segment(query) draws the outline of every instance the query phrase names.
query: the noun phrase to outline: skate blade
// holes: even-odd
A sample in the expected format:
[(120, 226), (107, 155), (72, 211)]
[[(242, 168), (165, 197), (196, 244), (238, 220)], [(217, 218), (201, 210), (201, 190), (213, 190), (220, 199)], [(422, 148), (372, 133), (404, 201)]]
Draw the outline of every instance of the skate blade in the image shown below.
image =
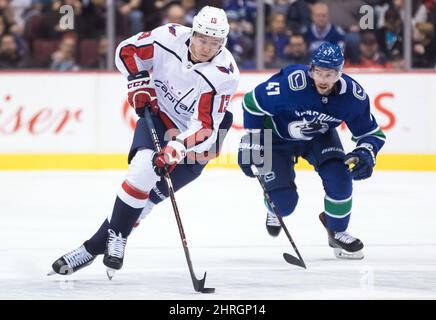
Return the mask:
[(363, 251), (361, 250), (354, 252), (348, 252), (340, 248), (334, 248), (334, 253), (336, 257), (336, 258), (340, 259), (357, 260), (362, 260), (364, 257)]
[(116, 270), (111, 268), (107, 268), (106, 271), (107, 276), (109, 280), (112, 280), (113, 277), (116, 271)]
[(47, 275), (48, 276), (56, 275), (57, 273), (53, 270), (52, 270), (48, 272)]

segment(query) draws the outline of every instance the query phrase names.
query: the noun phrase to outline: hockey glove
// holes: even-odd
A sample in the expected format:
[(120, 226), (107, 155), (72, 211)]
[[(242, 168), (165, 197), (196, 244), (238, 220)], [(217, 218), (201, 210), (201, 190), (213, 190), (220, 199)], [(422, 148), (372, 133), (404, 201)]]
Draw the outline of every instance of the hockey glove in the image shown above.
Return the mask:
[(186, 153), (186, 148), (181, 142), (177, 141), (171, 141), (159, 152), (154, 154), (152, 160), (154, 170), (158, 176), (163, 176), (168, 173), (168, 174), (172, 172), (176, 165), (185, 157)]
[(353, 180), (362, 180), (368, 178), (372, 175), (373, 169), (375, 165), (375, 157), (372, 144), (367, 143), (363, 143), (356, 148), (345, 156), (344, 163), (350, 167), (350, 173)]
[(238, 156), (238, 163), (242, 171), (249, 177), (255, 177), (255, 176), (251, 169), (251, 165), (256, 165), (258, 166), (263, 164), (264, 146), (262, 136), (262, 132), (259, 130), (252, 130), (254, 131), (249, 131), (242, 137), (239, 145)]
[(150, 75), (147, 71), (142, 71), (135, 74), (128, 75), (128, 101), (131, 107), (135, 108), (135, 111), (139, 117), (144, 117), (144, 107), (147, 105), (151, 107), (153, 113), (157, 113), (159, 109), (158, 108), (156, 94), (155, 90), (153, 87)]

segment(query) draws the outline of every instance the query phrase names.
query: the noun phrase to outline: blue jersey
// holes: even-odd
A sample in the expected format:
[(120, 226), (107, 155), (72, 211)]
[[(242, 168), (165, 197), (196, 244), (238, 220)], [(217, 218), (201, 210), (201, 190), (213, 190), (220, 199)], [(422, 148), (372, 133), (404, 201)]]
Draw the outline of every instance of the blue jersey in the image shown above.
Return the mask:
[(370, 101), (364, 89), (352, 78), (343, 74), (336, 84), (332, 93), (327, 96), (322, 96), (317, 92), (314, 82), (309, 73), (309, 67), (301, 65), (290, 65), (279, 72), (266, 81), (260, 84), (252, 91), (246, 94), (243, 99), (244, 117), (244, 125), (246, 129), (271, 129), (277, 138), (294, 142), (298, 144), (307, 142), (339, 126), (342, 122), (346, 123), (358, 145), (369, 142), (374, 148), (375, 155), (384, 144), (385, 138), (370, 110)]

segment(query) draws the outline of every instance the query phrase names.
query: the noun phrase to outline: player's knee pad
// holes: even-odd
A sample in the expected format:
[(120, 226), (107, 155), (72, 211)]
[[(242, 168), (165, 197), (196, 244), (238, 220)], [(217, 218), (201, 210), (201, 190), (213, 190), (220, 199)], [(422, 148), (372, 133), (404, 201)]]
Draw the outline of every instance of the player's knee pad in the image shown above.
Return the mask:
[(291, 214), (295, 209), (298, 202), (298, 194), (295, 188), (282, 188), (274, 190), (268, 192), (275, 206), (278, 210), (281, 216), (287, 216)]
[(349, 198), (352, 194), (352, 180), (347, 167), (342, 160), (336, 159), (331, 159), (322, 164), (319, 168), (318, 172), (322, 180), (325, 192), (330, 198), (337, 199), (344, 199)]
[(153, 151), (148, 149), (144, 149), (138, 151), (130, 163), (126, 177), (126, 179), (123, 183), (118, 193), (119, 198), (128, 205), (134, 208), (143, 208), (147, 201), (149, 192), (160, 178), (154, 171), (152, 165), (152, 159)]
[(138, 151), (132, 160), (129, 166), (127, 174), (126, 179), (132, 185), (137, 188), (148, 192), (156, 183), (160, 178), (155, 172), (152, 163), (153, 151), (148, 149), (143, 149)]

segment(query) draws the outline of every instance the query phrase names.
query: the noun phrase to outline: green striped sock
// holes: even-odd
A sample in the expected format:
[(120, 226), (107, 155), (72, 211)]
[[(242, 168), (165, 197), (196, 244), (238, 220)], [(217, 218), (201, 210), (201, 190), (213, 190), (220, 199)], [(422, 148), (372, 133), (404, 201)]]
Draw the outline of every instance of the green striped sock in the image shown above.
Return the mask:
[(349, 199), (340, 200), (336, 200), (331, 198), (327, 196), (325, 196), (324, 203), (325, 209), (325, 213), (330, 216), (334, 218), (343, 218), (350, 214), (351, 213), (352, 205), (352, 197), (347, 198)]

